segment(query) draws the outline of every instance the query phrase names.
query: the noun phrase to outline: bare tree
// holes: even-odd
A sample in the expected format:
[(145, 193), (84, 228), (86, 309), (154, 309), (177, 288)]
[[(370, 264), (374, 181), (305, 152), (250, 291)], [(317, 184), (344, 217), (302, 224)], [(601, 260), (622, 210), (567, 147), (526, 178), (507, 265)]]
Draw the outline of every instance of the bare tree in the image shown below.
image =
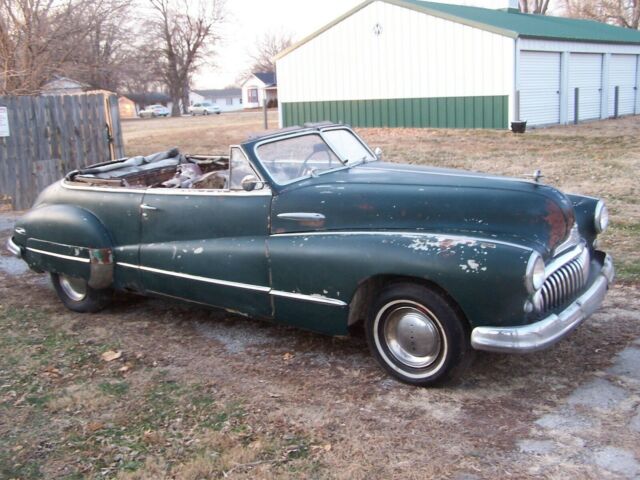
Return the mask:
[(550, 0), (519, 0), (520, 10), (525, 13), (539, 14), (544, 15), (547, 13), (549, 6)]
[(137, 47), (133, 24), (129, 20), (133, 15), (132, 0), (104, 0), (103, 14), (94, 19), (78, 18), (77, 22), (81, 23), (91, 21), (86, 38), (80, 44), (68, 45), (73, 52), (70, 60), (64, 68), (66, 75), (97, 88), (115, 91), (120, 90), (129, 76), (131, 68), (136, 66), (143, 58), (143, 52)]
[(271, 72), (275, 71), (275, 64), (274, 57), (292, 45), (293, 42), (291, 34), (285, 33), (268, 32), (256, 39), (254, 54), (251, 54), (252, 64), (247, 74), (259, 72)]
[(151, 22), (150, 39), (156, 39), (157, 65), (158, 72), (166, 86), (173, 103), (172, 116), (180, 116), (180, 102), (186, 111), (188, 104), (188, 95), (192, 76), (204, 62), (207, 57), (213, 53), (212, 49), (219, 39), (218, 28), (224, 18), (224, 0), (209, 0), (197, 3), (187, 0), (148, 0), (155, 14), (155, 18)]
[(571, 17), (590, 19), (599, 21), (623, 27), (637, 30), (640, 26), (640, 0), (564, 0), (564, 6), (565, 14)]
[[(39, 92), (43, 84), (49, 80), (56, 74), (67, 74), (73, 67), (83, 64), (79, 60), (94, 36), (97, 42), (101, 42), (100, 28), (113, 13), (118, 11), (121, 5), (127, 4), (130, 0), (0, 0), (0, 94), (31, 94)], [(93, 58), (90, 53), (84, 58)]]

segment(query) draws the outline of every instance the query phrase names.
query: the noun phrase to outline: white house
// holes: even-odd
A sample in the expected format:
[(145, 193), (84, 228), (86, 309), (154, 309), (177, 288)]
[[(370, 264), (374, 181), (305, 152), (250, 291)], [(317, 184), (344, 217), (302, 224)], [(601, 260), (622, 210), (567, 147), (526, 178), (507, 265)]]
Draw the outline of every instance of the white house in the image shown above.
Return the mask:
[(228, 111), (236, 111), (242, 109), (242, 90), (239, 88), (227, 88), (225, 89), (197, 90), (190, 93), (190, 100), (192, 105), (196, 103), (201, 103), (206, 100), (218, 105), (223, 112)]
[(267, 106), (277, 104), (278, 98), (278, 89), (276, 80), (276, 76), (274, 72), (259, 72), (253, 74), (246, 79), (242, 85), (242, 96), (243, 108), (258, 108), (263, 106), (266, 98)]
[(281, 125), (286, 126), (321, 120), (342, 121), (357, 126), (382, 127), (427, 127), (508, 128), (510, 121), (523, 120), (532, 126), (567, 123), (640, 113), (640, 32), (591, 21), (520, 13), (517, 0), (461, 0), (456, 2), (409, 0), (368, 0), (276, 57), (277, 64)]

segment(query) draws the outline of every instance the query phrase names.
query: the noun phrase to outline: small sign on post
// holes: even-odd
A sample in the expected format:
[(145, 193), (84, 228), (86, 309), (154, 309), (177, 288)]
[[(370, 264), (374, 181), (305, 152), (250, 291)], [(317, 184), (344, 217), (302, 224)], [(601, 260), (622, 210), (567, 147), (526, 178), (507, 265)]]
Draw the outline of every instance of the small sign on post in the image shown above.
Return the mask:
[(8, 111), (7, 107), (0, 106), (0, 137), (10, 137), (10, 131), (8, 115)]

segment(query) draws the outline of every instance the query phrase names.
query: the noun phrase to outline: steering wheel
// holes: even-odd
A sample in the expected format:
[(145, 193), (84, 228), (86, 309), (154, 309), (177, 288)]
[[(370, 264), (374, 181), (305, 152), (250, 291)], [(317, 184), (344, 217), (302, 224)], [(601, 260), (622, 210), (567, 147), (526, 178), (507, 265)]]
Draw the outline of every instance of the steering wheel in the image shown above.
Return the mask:
[(312, 158), (316, 153), (326, 153), (329, 164), (330, 169), (333, 161), (333, 159), (329, 150), (325, 145), (321, 144), (315, 144), (312, 152), (306, 157), (302, 163), (300, 168), (296, 175), (298, 178), (305, 176), (304, 173), (308, 170), (312, 170), (307, 167), (307, 164)]

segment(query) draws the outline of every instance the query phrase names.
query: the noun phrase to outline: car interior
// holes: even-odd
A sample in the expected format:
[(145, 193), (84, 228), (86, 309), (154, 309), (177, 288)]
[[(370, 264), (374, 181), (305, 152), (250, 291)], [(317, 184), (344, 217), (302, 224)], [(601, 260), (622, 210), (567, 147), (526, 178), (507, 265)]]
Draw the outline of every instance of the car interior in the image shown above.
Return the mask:
[(115, 162), (108, 162), (72, 172), (66, 177), (67, 181), (98, 186), (137, 188), (185, 188), (208, 189), (225, 189), (229, 188), (230, 165), (229, 156), (217, 156), (182, 154), (176, 147), (167, 151), (158, 153), (148, 156), (137, 156)]

